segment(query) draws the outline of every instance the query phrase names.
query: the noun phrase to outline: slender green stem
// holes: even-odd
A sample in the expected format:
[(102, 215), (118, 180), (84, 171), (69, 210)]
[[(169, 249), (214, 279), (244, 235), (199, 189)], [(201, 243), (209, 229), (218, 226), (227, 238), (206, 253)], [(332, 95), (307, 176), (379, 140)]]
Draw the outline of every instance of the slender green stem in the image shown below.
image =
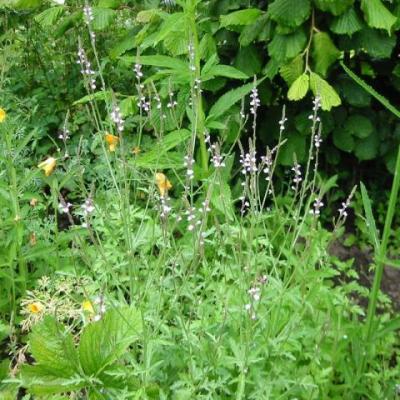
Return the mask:
[(396, 205), (400, 186), (400, 147), (399, 147), (396, 164), (396, 168), (391, 191), (388, 208), (385, 221), (383, 234), (380, 246), (377, 251), (376, 258), (376, 266), (374, 279), (372, 288), (369, 299), (366, 324), (366, 339), (368, 343), (371, 340), (373, 331), (374, 319), (376, 310), (378, 294), (380, 289), (384, 266), (384, 261), (386, 254)]

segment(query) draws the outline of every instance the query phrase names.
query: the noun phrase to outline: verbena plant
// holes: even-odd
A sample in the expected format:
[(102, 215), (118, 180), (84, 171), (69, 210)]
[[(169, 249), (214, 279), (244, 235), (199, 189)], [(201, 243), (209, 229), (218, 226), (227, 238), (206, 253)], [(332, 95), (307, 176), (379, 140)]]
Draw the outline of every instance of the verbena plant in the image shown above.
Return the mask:
[[(311, 127), (307, 162), (302, 167), (296, 159), (296, 151), (289, 151), (293, 164), (285, 183), (275, 175), (277, 161), (288, 144), (284, 137), (287, 121), (284, 109), (279, 124), (280, 139), (272, 147), (261, 149), (255, 137), (260, 107), (258, 79), (227, 93), (207, 108), (203, 90), (208, 74), (221, 74), (242, 80), (241, 72), (211, 57), (207, 63), (201, 62), (195, 1), (181, 2), (189, 29), (186, 37), (185, 60), (140, 54), (126, 59), (134, 75), (136, 89), (125, 98), (117, 95), (106, 81), (91, 24), (93, 10), (87, 5), (83, 11), (88, 29), (77, 43), (79, 64), (88, 94), (76, 103), (86, 111), (93, 135), (70, 132), (68, 113), (52, 153), (35, 168), (26, 168), (27, 155), (20, 152), (33, 142), (34, 134), (21, 133), (21, 144), (14, 140), (17, 121), (12, 111), (1, 125), (3, 180), (12, 191), (4, 201), (5, 226), (14, 235), (0, 249), (8, 257), (1, 289), (8, 296), (1, 312), (12, 321), (9, 350), (13, 361), (3, 363), (3, 397), (15, 398), (18, 388), (25, 388), (34, 398), (203, 399), (313, 399), (396, 398), (398, 339), (387, 311), (377, 318), (374, 311), (368, 315), (367, 336), (361, 335), (365, 311), (357, 302), (368, 294), (353, 280), (357, 275), (350, 263), (340, 262), (329, 255), (329, 246), (341, 232), (350, 204), (351, 192), (336, 215), (332, 234), (321, 227), (320, 218), (327, 192), (335, 189), (335, 178), (324, 180), (317, 174), (323, 130), (320, 119), (321, 97), (317, 94), (309, 114)], [(236, 133), (225, 140), (208, 132), (214, 128), (224, 132), (230, 121), (222, 117), (236, 106)], [(370, 335), (372, 316), (383, 323)], [(161, 68), (148, 78), (144, 64)], [(250, 140), (239, 141), (240, 132), (248, 128)], [(378, 301), (376, 284), (370, 298)], [(42, 277), (34, 289), (30, 280)], [(19, 284), (8, 289), (8, 281)]]

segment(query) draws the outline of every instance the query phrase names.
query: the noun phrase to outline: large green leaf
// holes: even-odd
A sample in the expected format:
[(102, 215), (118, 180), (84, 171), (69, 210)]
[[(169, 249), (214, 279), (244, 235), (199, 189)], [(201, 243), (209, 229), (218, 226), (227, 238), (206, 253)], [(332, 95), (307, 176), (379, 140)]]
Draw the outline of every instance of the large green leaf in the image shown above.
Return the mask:
[(390, 33), (392, 26), (396, 23), (397, 19), (383, 4), (380, 0), (361, 0), (361, 9), (363, 10), (365, 18), (369, 26), (373, 28), (384, 29)]
[(156, 169), (179, 168), (183, 167), (182, 155), (175, 153), (169, 153), (170, 150), (187, 141), (192, 135), (190, 131), (186, 129), (180, 129), (172, 132), (163, 137), (160, 141), (157, 142), (153, 149), (138, 156), (135, 161), (135, 164), (140, 167), (148, 169)]
[(262, 13), (260, 9), (256, 8), (251, 8), (249, 9), (239, 10), (226, 15), (222, 15), (220, 18), (221, 23), (221, 27), (227, 27), (231, 25), (249, 25), (255, 22)]
[(370, 119), (365, 116), (358, 114), (354, 114), (349, 116), (349, 118), (345, 121), (344, 126), (347, 132), (348, 132), (354, 136), (358, 137), (363, 139), (369, 136), (374, 131), (374, 127)]
[(362, 161), (365, 160), (370, 160), (375, 158), (379, 152), (380, 142), (379, 135), (375, 130), (374, 134), (370, 134), (369, 136), (364, 139), (361, 139), (356, 142), (355, 149), (355, 154), (358, 159)]
[(315, 96), (320, 96), (321, 100), (321, 108), (325, 111), (329, 111), (333, 107), (339, 106), (341, 104), (341, 100), (334, 88), (326, 81), (317, 74), (312, 72), (310, 74), (310, 86)]
[(202, 81), (205, 81), (214, 78), (215, 76), (219, 76), (224, 77), (235, 79), (247, 79), (248, 75), (234, 67), (226, 65), (214, 65), (205, 72), (207, 73), (203, 76), (202, 74)]
[(288, 93), (288, 99), (291, 100), (299, 100), (303, 98), (307, 93), (309, 88), (309, 78), (308, 74), (304, 73), (301, 76), (296, 79), (290, 87)]
[(314, 0), (315, 5), (321, 10), (327, 12), (329, 12), (336, 16), (341, 14), (345, 12), (354, 2), (354, 0)]
[(300, 25), (310, 16), (311, 10), (311, 5), (310, 0), (276, 0), (269, 5), (268, 12), (272, 19), (278, 23), (282, 25), (286, 25), (290, 27), (296, 27)]
[(367, 52), (371, 57), (379, 59), (386, 58), (390, 57), (394, 48), (396, 44), (397, 39), (395, 35), (389, 36), (383, 31), (366, 27), (358, 32), (355, 36), (359, 42), (359, 46)]
[(34, 17), (35, 20), (41, 25), (45, 27), (53, 26), (58, 20), (60, 18), (64, 11), (64, 7), (60, 6), (55, 6), (47, 9), (42, 12)]
[(85, 327), (80, 339), (79, 348), (79, 357), (82, 369), (87, 376), (96, 375), (102, 372), (107, 367), (123, 356), (128, 347), (134, 343), (139, 337), (142, 331), (142, 320), (140, 312), (132, 307), (125, 307), (121, 308), (108, 310), (101, 320), (96, 322), (91, 323)]
[(304, 72), (304, 62), (303, 58), (300, 54), (299, 56), (295, 57), (292, 61), (287, 64), (283, 65), (279, 70), (279, 72), (282, 77), (289, 86)]
[[(249, 93), (254, 87), (254, 83), (249, 83), (238, 88), (232, 90), (226, 93), (220, 97), (217, 101), (211, 108), (209, 112), (208, 120), (216, 119), (222, 115), (230, 109), (233, 105), (239, 101)], [(260, 79), (256, 84), (258, 85), (264, 79)]]
[(330, 27), (331, 31), (337, 34), (341, 35), (346, 34), (350, 36), (356, 32), (360, 31), (362, 29), (363, 25), (362, 21), (353, 7), (351, 7), (345, 12), (339, 16), (334, 19)]
[(304, 48), (307, 42), (307, 37), (303, 29), (299, 29), (294, 32), (288, 35), (276, 34), (268, 46), (268, 50), (271, 57), (278, 61), (282, 63), (293, 58), (299, 54)]
[(151, 56), (125, 56), (120, 58), (125, 62), (131, 64), (138, 63), (144, 65), (149, 65), (151, 66), (167, 68), (173, 70), (179, 71), (186, 74), (189, 72), (189, 66), (188, 62), (178, 59), (178, 58), (161, 55), (153, 55)]
[(316, 32), (313, 37), (313, 57), (315, 61), (315, 71), (325, 77), (329, 67), (339, 58), (340, 52), (332, 41), (328, 33), (322, 32)]
[(94, 18), (92, 22), (93, 29), (98, 30), (103, 30), (110, 26), (116, 15), (115, 11), (109, 8), (105, 8), (95, 7), (93, 9), (93, 16)]
[(342, 128), (338, 128), (333, 131), (333, 141), (336, 147), (343, 151), (348, 152), (350, 152), (354, 150), (354, 149), (355, 142), (353, 136), (346, 130)]
[(42, 372), (58, 378), (71, 378), (78, 370), (78, 358), (73, 339), (71, 334), (65, 331), (65, 329), (56, 321), (54, 317), (46, 317), (41, 323), (36, 325), (29, 337), (29, 342), (30, 350), (36, 362)]

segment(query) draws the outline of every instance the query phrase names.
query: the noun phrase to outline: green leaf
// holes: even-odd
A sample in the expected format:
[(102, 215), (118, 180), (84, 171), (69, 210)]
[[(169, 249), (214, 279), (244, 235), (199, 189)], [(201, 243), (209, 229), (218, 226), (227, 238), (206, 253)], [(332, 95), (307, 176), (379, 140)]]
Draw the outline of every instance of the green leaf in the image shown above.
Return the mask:
[(116, 13), (113, 9), (105, 8), (93, 7), (93, 16), (94, 18), (92, 22), (92, 26), (94, 30), (103, 30), (109, 26), (112, 22), (116, 15)]
[(304, 63), (303, 56), (299, 55), (299, 56), (295, 57), (292, 61), (287, 64), (283, 65), (279, 70), (279, 72), (282, 77), (289, 86), (303, 73), (304, 69)]
[(346, 34), (350, 36), (355, 33), (359, 31), (363, 28), (363, 24), (355, 9), (351, 6), (346, 12), (339, 16), (334, 19), (330, 27), (331, 31), (337, 34), (342, 35)]
[[(217, 101), (211, 108), (209, 112), (208, 120), (216, 119), (227, 111), (236, 103), (246, 96), (254, 87), (254, 83), (249, 83), (238, 88), (232, 90), (226, 93), (220, 97)], [(264, 80), (265, 79), (261, 79), (256, 82), (256, 86)]]
[(332, 13), (333, 15), (337, 16), (345, 12), (354, 2), (354, 0), (314, 0), (316, 7), (323, 11)]
[(73, 105), (77, 105), (86, 103), (90, 102), (94, 100), (98, 100), (111, 101), (112, 99), (112, 92), (110, 91), (100, 91), (93, 93), (89, 94), (74, 102)]
[(358, 84), (366, 91), (371, 95), (383, 105), (390, 111), (399, 118), (400, 118), (400, 111), (392, 105), (390, 103), (388, 100), (377, 92), (370, 86), (355, 74), (342, 62), (341, 61), (341, 65), (347, 74)]
[(60, 6), (55, 6), (47, 9), (42, 12), (34, 17), (34, 18), (41, 26), (46, 27), (53, 26), (58, 20), (60, 18), (64, 11), (64, 7)]
[(211, 198), (211, 202), (212, 206), (222, 214), (228, 218), (228, 220), (233, 221), (234, 219), (234, 212), (232, 204), (233, 204), (230, 186), (227, 182), (221, 181), (213, 190)]
[(29, 337), (29, 344), (31, 352), (36, 362), (36, 365), (40, 366), (41, 370), (46, 373), (55, 377), (64, 378), (69, 378), (78, 372), (78, 358), (73, 339), (70, 333), (65, 331), (63, 327), (52, 317), (48, 316), (40, 323), (35, 326)]
[(339, 58), (340, 52), (334, 44), (328, 34), (324, 32), (316, 32), (313, 37), (313, 57), (315, 61), (315, 71), (325, 77), (329, 67)]
[(301, 25), (310, 16), (311, 10), (311, 5), (310, 0), (276, 0), (271, 4), (269, 5), (268, 12), (272, 20), (276, 21), (279, 25), (285, 25), (291, 27), (296, 27)]
[(167, 68), (186, 73), (188, 73), (189, 69), (189, 65), (188, 63), (177, 58), (161, 55), (155, 55), (151, 56), (127, 56), (121, 57), (122, 60), (130, 64), (139, 63), (143, 65), (148, 65), (158, 67), (162, 67)]
[(374, 131), (374, 127), (370, 119), (362, 115), (358, 114), (353, 114), (347, 119), (344, 124), (344, 128), (351, 134), (359, 138), (366, 138)]
[(101, 320), (96, 322), (91, 323), (84, 328), (79, 345), (79, 357), (82, 368), (86, 375), (97, 375), (110, 365), (123, 356), (129, 346), (133, 344), (138, 338), (142, 331), (142, 320), (140, 312), (132, 307), (125, 307), (107, 311)]
[(203, 77), (202, 75), (202, 80), (206, 80), (211, 79), (216, 76), (220, 76), (235, 79), (246, 79), (250, 78), (246, 74), (239, 70), (231, 66), (225, 65), (215, 65), (208, 69), (207, 74)]
[(341, 150), (347, 152), (352, 152), (354, 149), (355, 142), (353, 136), (343, 128), (338, 128), (333, 131), (333, 141), (336, 147)]
[(299, 77), (295, 80), (295, 81), (290, 87), (287, 95), (289, 100), (293, 100), (296, 101), (301, 99), (307, 94), (309, 87), (309, 78), (308, 74), (304, 73)]
[(380, 0), (361, 0), (361, 8), (364, 13), (365, 18), (368, 24), (372, 28), (383, 29), (387, 30), (389, 34), (393, 25), (396, 23), (397, 19), (383, 4)]
[(138, 156), (135, 160), (135, 164), (140, 167), (148, 169), (164, 169), (176, 167), (179, 168), (183, 165), (181, 156), (175, 153), (171, 154), (167, 152), (180, 144), (187, 141), (192, 135), (190, 131), (185, 129), (182, 129), (171, 132), (165, 136), (159, 141), (156, 144), (152, 149)]
[(267, 14), (263, 14), (258, 17), (256, 21), (252, 24), (245, 26), (242, 31), (240, 35), (239, 40), (240, 45), (244, 47), (248, 46), (254, 42), (262, 33), (266, 26), (269, 21), (269, 18)]
[(221, 27), (227, 27), (233, 25), (249, 25), (255, 22), (262, 13), (258, 8), (251, 8), (249, 9), (239, 10), (226, 15), (222, 15), (220, 18), (221, 23)]
[(370, 238), (376, 252), (379, 248), (380, 244), (378, 231), (376, 227), (375, 219), (373, 215), (371, 203), (368, 193), (363, 183), (364, 182), (360, 182), (361, 191), (363, 206), (365, 214), (367, 221), (367, 227), (370, 233)]
[(135, 41), (136, 31), (130, 31), (127, 35), (120, 39), (115, 46), (111, 48), (109, 52), (111, 59), (114, 59), (123, 54), (127, 51), (132, 49), (135, 48)]
[(287, 166), (292, 166), (295, 158), (299, 162), (303, 162), (306, 154), (306, 137), (296, 133), (290, 135), (284, 145), (281, 147), (279, 155), (279, 164)]
[(307, 37), (303, 29), (299, 29), (294, 32), (290, 34), (286, 35), (276, 34), (268, 46), (268, 50), (271, 57), (278, 61), (282, 63), (297, 56), (304, 48), (307, 42)]
[(355, 154), (357, 158), (361, 161), (374, 159), (377, 155), (380, 147), (380, 141), (379, 136), (376, 131), (375, 134), (370, 134), (367, 138), (357, 141), (355, 147)]
[(23, 10), (28, 9), (40, 7), (43, 3), (43, 0), (20, 0), (15, 4), (15, 8)]
[(256, 75), (260, 73), (262, 68), (262, 61), (259, 50), (253, 45), (248, 46), (240, 48), (236, 56), (234, 64), (236, 68), (244, 72), (247, 76), (251, 76)]
[(311, 71), (310, 76), (310, 86), (315, 96), (320, 96), (321, 100), (321, 108), (325, 111), (329, 111), (333, 107), (340, 106), (341, 102), (340, 98), (334, 88), (326, 81), (317, 74)]
[(396, 44), (397, 39), (395, 35), (389, 36), (385, 34), (385, 32), (374, 29), (369, 28), (365, 28), (356, 34), (355, 38), (360, 42), (359, 46), (367, 52), (371, 57), (379, 59), (390, 58), (393, 50)]

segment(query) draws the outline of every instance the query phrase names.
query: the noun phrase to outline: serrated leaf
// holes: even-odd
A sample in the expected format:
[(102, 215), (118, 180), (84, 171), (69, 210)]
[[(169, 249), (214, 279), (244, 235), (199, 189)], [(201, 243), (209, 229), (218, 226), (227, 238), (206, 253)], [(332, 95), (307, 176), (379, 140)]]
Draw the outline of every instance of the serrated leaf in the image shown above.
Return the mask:
[(336, 16), (340, 15), (346, 11), (349, 7), (353, 5), (354, 1), (355, 0), (314, 0), (315, 5), (321, 10), (327, 12), (329, 12)]
[(45, 27), (52, 26), (56, 23), (63, 13), (64, 11), (64, 7), (60, 6), (55, 6), (47, 9), (42, 12), (34, 17), (34, 18), (40, 25)]
[(315, 71), (323, 76), (326, 76), (327, 71), (331, 64), (335, 62), (339, 58), (340, 52), (334, 44), (328, 34), (324, 32), (316, 32), (313, 37), (313, 56), (315, 63)]
[(234, 64), (236, 68), (240, 70), (249, 76), (253, 76), (259, 74), (262, 68), (262, 61), (260, 53), (258, 49), (253, 45), (248, 46), (240, 48), (236, 56)]
[(163, 42), (165, 47), (168, 51), (168, 52), (174, 56), (177, 56), (187, 54), (187, 41), (184, 30), (179, 30), (175, 31), (171, 31), (165, 38)]
[(389, 36), (382, 31), (377, 30), (366, 27), (357, 33), (355, 37), (356, 37), (360, 44), (359, 46), (368, 53), (371, 57), (379, 59), (386, 58), (390, 58), (393, 50), (396, 44), (397, 39), (395, 35)]
[(123, 54), (127, 51), (132, 49), (135, 47), (135, 43), (136, 31), (130, 31), (127, 35), (118, 41), (118, 42), (109, 52), (111, 58), (114, 59)]
[(341, 15), (335, 18), (332, 23), (330, 27), (331, 31), (337, 34), (341, 35), (346, 34), (350, 36), (355, 33), (359, 31), (363, 28), (363, 24), (355, 9), (352, 7), (345, 12)]
[(249, 25), (255, 22), (256, 20), (262, 13), (258, 8), (251, 8), (249, 9), (239, 10), (226, 15), (223, 15), (220, 17), (221, 27), (227, 27), (233, 25)]
[(142, 65), (147, 65), (172, 69), (186, 73), (188, 73), (189, 69), (189, 64), (185, 61), (183, 61), (177, 58), (161, 55), (154, 55), (152, 56), (131, 56), (133, 57), (128, 56), (120, 57), (123, 61), (131, 64), (138, 63)]
[(56, 321), (54, 317), (46, 317), (41, 323), (36, 325), (29, 337), (29, 342), (30, 350), (36, 362), (42, 372), (60, 378), (71, 378), (78, 370), (78, 359), (72, 335), (68, 332)]
[(231, 221), (234, 220), (234, 211), (232, 205), (233, 204), (232, 199), (231, 191), (230, 187), (227, 182), (223, 181), (216, 185), (212, 192), (211, 201), (212, 206)]
[(271, 18), (279, 24), (284, 25), (291, 27), (295, 27), (300, 26), (303, 22), (307, 20), (310, 15), (311, 11), (311, 5), (310, 0), (276, 0), (271, 4), (269, 5), (268, 12)]
[(293, 58), (299, 54), (304, 48), (307, 42), (307, 37), (303, 29), (299, 29), (291, 34), (286, 35), (276, 34), (268, 46), (268, 50), (271, 57), (278, 61), (282, 63)]
[(240, 35), (239, 40), (240, 45), (244, 47), (249, 46), (253, 42), (261, 35), (265, 28), (267, 24), (270, 20), (267, 14), (264, 14), (259, 16), (253, 24), (245, 26), (242, 31)]
[(116, 13), (114, 10), (107, 8), (93, 7), (93, 16), (94, 18), (92, 22), (92, 26), (94, 30), (103, 30), (109, 26), (112, 22), (116, 15)]
[(364, 13), (365, 18), (368, 24), (372, 28), (383, 29), (387, 30), (389, 34), (392, 26), (396, 23), (397, 19), (383, 4), (380, 0), (361, 0), (361, 8)]
[(137, 340), (142, 330), (142, 321), (140, 312), (132, 307), (126, 307), (108, 310), (101, 320), (96, 322), (91, 323), (84, 328), (79, 345), (79, 357), (82, 368), (87, 376), (96, 375), (104, 370), (108, 366), (116, 361), (124, 354), (128, 347)]
[(306, 154), (306, 137), (295, 133), (289, 136), (284, 144), (281, 148), (279, 154), (279, 164), (287, 166), (292, 166), (294, 161), (295, 160), (299, 162), (303, 162)]
[[(232, 90), (226, 93), (219, 98), (216, 103), (212, 106), (210, 110), (208, 119), (211, 120), (216, 119), (230, 109), (233, 105), (239, 101), (251, 91), (254, 87), (254, 83), (249, 83), (238, 88)], [(264, 80), (265, 79), (257, 80), (256, 86)]]
[(296, 101), (301, 99), (307, 94), (309, 87), (309, 78), (308, 74), (304, 73), (301, 76), (296, 79), (290, 87), (287, 95), (289, 100), (291, 100)]
[(329, 111), (333, 107), (339, 106), (341, 104), (341, 100), (334, 88), (326, 81), (317, 74), (311, 71), (310, 76), (310, 87), (313, 92), (315, 96), (320, 96), (321, 100), (321, 108), (325, 111)]
[(303, 58), (300, 54), (299, 56), (295, 57), (291, 62), (282, 66), (279, 70), (279, 72), (282, 77), (289, 86), (303, 73), (304, 69), (304, 62)]
[(112, 92), (110, 91), (100, 91), (93, 93), (89, 94), (74, 102), (73, 105), (77, 105), (86, 103), (90, 102), (94, 100), (98, 100), (111, 101), (112, 99)]

